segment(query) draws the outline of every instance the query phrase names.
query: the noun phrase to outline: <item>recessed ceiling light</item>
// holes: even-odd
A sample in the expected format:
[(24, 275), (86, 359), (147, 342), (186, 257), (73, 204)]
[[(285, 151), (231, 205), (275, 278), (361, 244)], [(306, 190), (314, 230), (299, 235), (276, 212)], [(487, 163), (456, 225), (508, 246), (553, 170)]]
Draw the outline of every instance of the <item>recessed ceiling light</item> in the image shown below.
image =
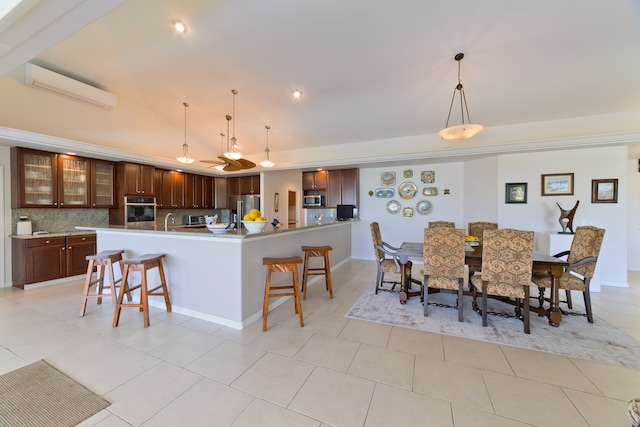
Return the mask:
[(74, 152), (68, 152), (65, 154), (73, 156), (77, 154)]
[(187, 31), (187, 26), (182, 21), (178, 20), (173, 20), (173, 22), (172, 22), (175, 29), (177, 31), (181, 33), (186, 33)]
[(293, 97), (297, 99), (301, 98), (302, 94), (302, 92), (300, 90), (296, 89), (292, 91), (292, 93)]

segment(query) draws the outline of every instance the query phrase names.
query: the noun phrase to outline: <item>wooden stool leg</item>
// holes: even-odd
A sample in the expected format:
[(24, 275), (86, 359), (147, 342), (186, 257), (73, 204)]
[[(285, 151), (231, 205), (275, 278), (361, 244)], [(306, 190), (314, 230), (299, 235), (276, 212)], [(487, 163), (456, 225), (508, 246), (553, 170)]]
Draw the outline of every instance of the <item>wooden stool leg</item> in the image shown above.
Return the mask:
[(114, 318), (112, 323), (112, 327), (117, 327), (119, 322), (120, 314), (122, 307), (123, 298), (125, 293), (128, 293), (128, 280), (129, 268), (125, 266), (120, 288), (120, 292), (118, 296), (116, 307), (114, 313)]
[(304, 327), (304, 322), (303, 317), (302, 306), (300, 296), (300, 291), (298, 277), (299, 277), (297, 268), (294, 264), (293, 273), (293, 281), (294, 301), (296, 310), (295, 311), (299, 316), (300, 323), (300, 327)]
[(94, 260), (90, 260), (88, 264), (87, 272), (84, 286), (81, 304), (80, 312), (79, 316), (84, 316), (86, 309), (87, 301), (87, 297), (89, 292), (90, 284), (92, 279), (94, 263)]
[(303, 293), (303, 299), (306, 300), (307, 291), (308, 269), (309, 256), (308, 252), (305, 251), (304, 263), (303, 270), (302, 289)]
[(263, 307), (263, 331), (267, 331), (267, 325), (268, 311), (270, 291), (271, 279), (271, 267), (268, 267), (266, 280), (265, 287), (265, 293)]
[(330, 265), (329, 260), (329, 256), (328, 252), (325, 252), (324, 255), (325, 271), (325, 275), (326, 287), (330, 294), (330, 299), (334, 298), (333, 297), (332, 283)]
[(114, 307), (117, 305), (117, 292), (115, 283), (115, 279), (113, 269), (113, 265), (110, 259), (107, 262), (107, 267), (109, 272), (110, 286), (111, 291), (112, 303)]
[(143, 312), (144, 324), (145, 328), (149, 327), (150, 323), (149, 317), (148, 298), (147, 275), (147, 270), (146, 265), (143, 264), (142, 268), (140, 272), (141, 277), (140, 300), (141, 309), (139, 310)]
[(171, 312), (171, 305), (170, 301), (163, 267), (162, 260), (158, 260), (158, 265), (159, 273), (161, 284), (167, 312)]

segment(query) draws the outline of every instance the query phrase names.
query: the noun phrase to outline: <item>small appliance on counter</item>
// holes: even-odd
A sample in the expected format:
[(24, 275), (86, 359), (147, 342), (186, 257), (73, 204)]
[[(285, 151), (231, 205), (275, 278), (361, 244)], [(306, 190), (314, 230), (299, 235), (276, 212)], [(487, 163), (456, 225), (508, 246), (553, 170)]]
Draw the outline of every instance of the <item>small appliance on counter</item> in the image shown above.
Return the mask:
[(205, 224), (205, 220), (203, 216), (197, 215), (184, 215), (183, 218), (183, 225), (203, 225)]
[(20, 215), (19, 220), (17, 223), (17, 235), (31, 235), (32, 233), (32, 225), (31, 221), (29, 221), (27, 216), (21, 216)]

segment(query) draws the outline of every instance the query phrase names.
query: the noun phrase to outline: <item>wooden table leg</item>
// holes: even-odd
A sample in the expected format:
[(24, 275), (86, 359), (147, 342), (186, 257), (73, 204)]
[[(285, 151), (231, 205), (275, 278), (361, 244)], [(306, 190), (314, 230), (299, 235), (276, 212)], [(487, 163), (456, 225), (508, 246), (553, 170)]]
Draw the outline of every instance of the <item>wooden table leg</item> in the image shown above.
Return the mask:
[(550, 307), (548, 311), (549, 324), (554, 327), (558, 327), (562, 320), (562, 314), (559, 307), (559, 291), (558, 282), (559, 278), (562, 274), (563, 269), (562, 266), (556, 266), (552, 265), (551, 268), (552, 282), (550, 300)]

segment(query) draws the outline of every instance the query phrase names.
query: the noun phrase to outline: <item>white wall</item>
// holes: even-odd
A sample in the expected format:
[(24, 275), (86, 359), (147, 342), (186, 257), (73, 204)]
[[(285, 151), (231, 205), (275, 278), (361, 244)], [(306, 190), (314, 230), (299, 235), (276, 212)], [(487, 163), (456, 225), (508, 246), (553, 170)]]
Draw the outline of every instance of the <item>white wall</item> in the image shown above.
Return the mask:
[(0, 146), (0, 236), (2, 236), (0, 243), (0, 287), (6, 287), (11, 286), (12, 282), (11, 275), (11, 239), (7, 237), (11, 232), (12, 228), (11, 219), (11, 205), (10, 198), (11, 194), (10, 177), (10, 148), (6, 147)]
[[(627, 286), (627, 209), (626, 205), (627, 185), (627, 147), (609, 147), (578, 150), (557, 151), (552, 154), (545, 153), (516, 154), (499, 156), (498, 188), (500, 192), (498, 206), (498, 220), (500, 227), (524, 228), (536, 231), (562, 231), (558, 221), (560, 213), (557, 203), (564, 209), (572, 209), (578, 199), (580, 202), (573, 221), (574, 229), (580, 225), (591, 225), (607, 229), (596, 270), (604, 285), (619, 286)], [(541, 196), (541, 174), (566, 173), (574, 172), (574, 196)], [(592, 179), (618, 179), (618, 203), (591, 203)], [(528, 204), (504, 204), (505, 182), (528, 182)]]
[[(288, 192), (293, 191), (297, 192), (298, 219), (301, 220), (302, 216), (302, 175), (300, 171), (295, 171), (286, 170), (282, 171), (271, 171), (261, 174), (261, 201), (263, 213), (271, 222), (276, 219), (285, 226), (288, 220)], [(274, 194), (279, 193), (279, 211), (275, 213), (274, 206)]]
[[(392, 245), (397, 246), (404, 241), (411, 241), (422, 240), (423, 232), (429, 221), (446, 220), (456, 222), (456, 226), (460, 228), (467, 228), (463, 221), (464, 179), (464, 164), (460, 162), (451, 163), (415, 165), (406, 167), (360, 168), (360, 190), (359, 221), (352, 226), (352, 257), (358, 259), (373, 259), (373, 249), (371, 241), (370, 223), (376, 220), (379, 224), (383, 240)], [(402, 213), (391, 214), (386, 211), (386, 204), (391, 200), (397, 200), (403, 207), (413, 207), (415, 211), (414, 218), (403, 217)], [(418, 192), (414, 198), (409, 200), (403, 200), (397, 192), (398, 186), (406, 181), (413, 182), (418, 187)], [(379, 188), (394, 188), (396, 192), (393, 198), (380, 198), (373, 196), (369, 196), (369, 191), (374, 191)], [(423, 200), (429, 200), (433, 206), (432, 212), (427, 215), (422, 215), (415, 210), (417, 203)], [(385, 172), (396, 172), (396, 185), (392, 186), (381, 185), (381, 174)], [(421, 183), (421, 171), (435, 171), (435, 182), (431, 184)], [(422, 190), (426, 187), (438, 187), (438, 196), (422, 196)], [(413, 178), (403, 178), (403, 170), (413, 170)], [(449, 189), (449, 195), (444, 194), (444, 189)]]
[[(601, 252), (597, 272), (604, 285), (627, 286), (627, 147), (610, 147), (552, 152), (502, 155), (463, 163), (457, 162), (433, 165), (423, 165), (410, 168), (369, 168), (360, 170), (360, 222), (352, 228), (352, 258), (373, 259), (373, 253), (369, 225), (373, 221), (379, 222), (383, 239), (395, 247), (404, 241), (422, 241), (422, 229), (427, 226), (429, 220), (455, 220), (457, 227), (466, 228), (468, 221), (485, 220), (496, 220), (501, 228), (509, 227), (537, 231), (560, 231), (558, 202), (564, 209), (571, 209), (578, 199), (581, 201), (574, 218), (574, 229), (580, 225), (592, 225), (607, 229)], [(420, 183), (419, 172), (423, 170), (436, 170), (436, 186), (439, 190), (438, 196), (428, 198), (434, 203), (433, 213), (427, 216), (417, 215), (413, 218), (403, 218), (400, 214), (392, 215), (386, 212), (385, 205), (388, 200), (369, 196), (368, 192), (380, 187), (380, 173), (395, 170), (397, 178), (395, 189), (402, 181), (402, 169), (414, 169), (414, 181), (421, 192), (425, 184)], [(574, 196), (541, 196), (540, 188), (541, 174), (560, 173), (574, 172)], [(618, 203), (591, 203), (591, 179), (619, 179)], [(528, 202), (524, 204), (505, 204), (505, 183), (524, 182), (528, 183)], [(394, 197), (404, 205), (413, 205), (425, 197), (419, 195), (414, 199), (405, 202), (398, 196)], [(635, 188), (640, 187), (640, 177), (633, 181)], [(640, 229), (640, 220), (634, 220), (635, 228)], [(635, 197), (634, 209), (640, 202), (640, 197)], [(443, 195), (445, 187), (450, 189), (450, 195)]]
[(627, 208), (627, 223), (628, 255), (628, 270), (640, 270), (640, 215), (638, 214), (640, 211), (640, 173), (638, 159), (628, 160), (627, 179), (627, 192), (622, 199), (619, 193), (619, 203), (626, 204)]

